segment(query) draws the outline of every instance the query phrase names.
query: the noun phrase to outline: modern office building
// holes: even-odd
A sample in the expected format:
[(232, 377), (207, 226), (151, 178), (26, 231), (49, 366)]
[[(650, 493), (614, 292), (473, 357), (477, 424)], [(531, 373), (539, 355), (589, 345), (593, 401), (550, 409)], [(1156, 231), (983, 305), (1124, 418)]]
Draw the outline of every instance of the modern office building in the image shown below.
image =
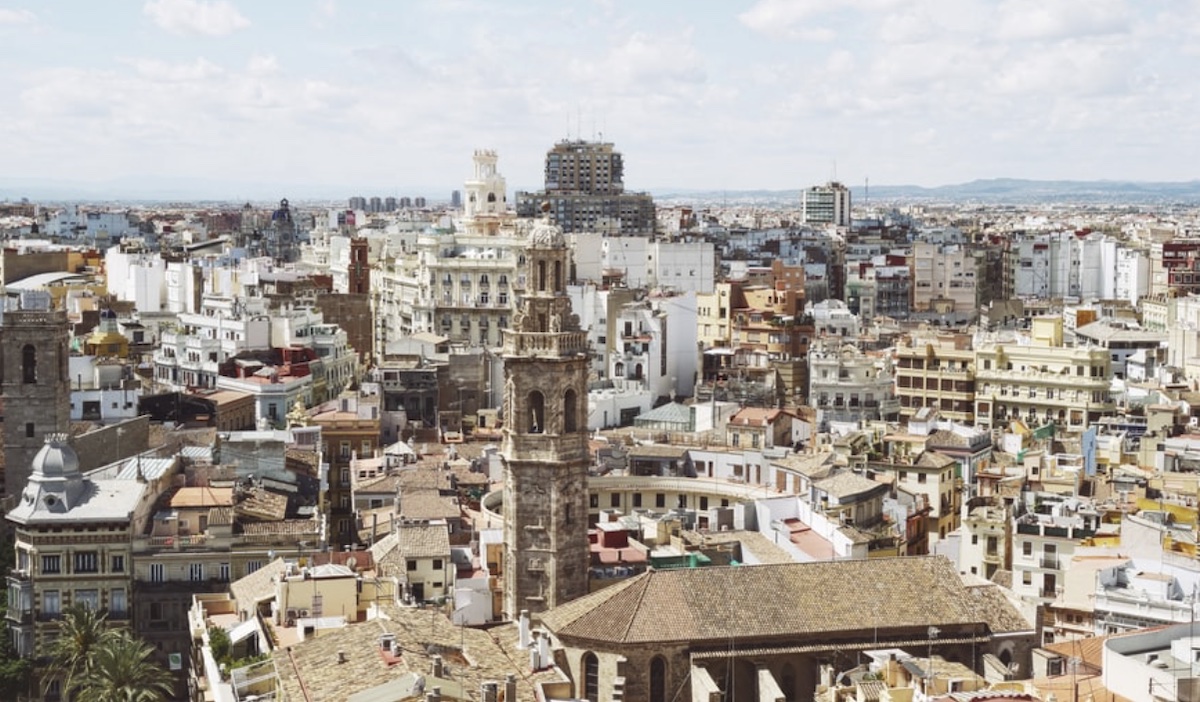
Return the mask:
[(544, 190), (532, 193), (522, 192), (517, 194), (517, 212), (522, 216), (538, 215), (544, 202), (549, 202), (552, 220), (566, 232), (597, 232), (616, 236), (649, 235), (655, 231), (656, 213), (652, 197), (646, 193), (630, 193), (625, 191), (623, 158), (611, 142), (596, 142), (581, 140), (564, 140), (554, 145), (546, 155)]
[(851, 222), (851, 191), (840, 182), (831, 181), (825, 185), (811, 187), (801, 192), (801, 221), (806, 224), (830, 224), (841, 227), (849, 227)]

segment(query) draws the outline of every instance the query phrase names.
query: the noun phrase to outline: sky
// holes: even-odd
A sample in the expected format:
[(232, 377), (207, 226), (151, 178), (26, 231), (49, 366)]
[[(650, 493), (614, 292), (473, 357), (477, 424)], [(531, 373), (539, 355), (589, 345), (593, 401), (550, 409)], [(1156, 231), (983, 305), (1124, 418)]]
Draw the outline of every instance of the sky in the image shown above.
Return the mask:
[(1185, 0), (608, 0), (289, 0), (0, 1), (0, 183), (118, 183), (134, 188), (176, 183), (234, 198), (248, 192), (325, 192), (331, 197), (447, 193), (470, 176), (474, 149), (495, 149), (510, 189), (540, 187), (545, 150), (563, 138), (604, 138), (624, 153), (627, 189), (786, 190), (822, 183), (944, 185), (980, 178), (1194, 180), (1200, 155), (1200, 2)]

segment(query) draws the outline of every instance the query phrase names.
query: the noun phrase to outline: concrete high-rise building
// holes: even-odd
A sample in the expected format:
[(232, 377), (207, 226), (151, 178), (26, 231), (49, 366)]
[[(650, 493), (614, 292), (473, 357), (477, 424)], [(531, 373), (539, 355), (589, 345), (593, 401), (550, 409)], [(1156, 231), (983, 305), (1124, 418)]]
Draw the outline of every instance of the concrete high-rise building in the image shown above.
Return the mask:
[(352, 210), (367, 210), (367, 199), (362, 196), (354, 196), (349, 198), (348, 204), (348, 208)]
[(844, 184), (832, 181), (823, 186), (814, 186), (801, 192), (801, 222), (808, 224), (831, 224), (847, 228), (851, 223), (851, 192)]
[(625, 193), (623, 157), (610, 142), (593, 142), (582, 140), (566, 140), (556, 143), (547, 154), (545, 169), (545, 187), (543, 191), (532, 193), (517, 193), (517, 213), (522, 216), (536, 216), (544, 202), (550, 202), (553, 221), (568, 232), (597, 232), (615, 235), (649, 235), (655, 231), (656, 215), (653, 200), (648, 193)]
[(1, 379), (5, 407), (4, 428), (4, 454), (5, 462), (3, 495), (20, 492), (28, 480), (33, 459), (46, 443), (46, 436), (66, 433), (69, 429), (70, 404), (69, 353), (69, 329), (66, 312), (51, 309), (49, 296), (44, 293), (27, 293), (21, 297), (19, 309), (4, 311), (0, 331)]
[(452, 208), (458, 209), (462, 207), (462, 195), (461, 191), (457, 190), (453, 190), (451, 194), (450, 203)]
[(504, 612), (515, 620), (523, 609), (537, 614), (588, 593), (588, 507), (587, 382), (589, 354), (586, 332), (581, 330), (566, 290), (570, 253), (560, 228), (543, 221), (531, 230), (527, 254), (529, 286), (511, 327), (504, 330), (504, 434), (502, 452), (505, 465), (504, 503)]

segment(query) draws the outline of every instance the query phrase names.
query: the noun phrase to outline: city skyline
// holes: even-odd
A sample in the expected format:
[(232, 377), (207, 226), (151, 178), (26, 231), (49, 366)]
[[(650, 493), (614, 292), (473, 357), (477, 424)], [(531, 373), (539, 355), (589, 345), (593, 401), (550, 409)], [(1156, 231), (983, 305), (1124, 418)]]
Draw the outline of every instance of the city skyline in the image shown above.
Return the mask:
[(127, 189), (193, 183), (221, 198), (318, 187), (328, 195), (422, 195), (421, 189), (461, 187), (474, 148), (495, 148), (512, 190), (540, 186), (545, 151), (564, 137), (612, 141), (625, 156), (627, 189), (796, 189), (835, 178), (850, 183), (940, 185), (986, 178), (1183, 181), (1196, 177), (1189, 160), (1199, 141), (1189, 118), (1199, 99), (1185, 81), (1198, 52), (1188, 45), (1200, 16), (1198, 5), (1109, 1), (1080, 4), (923, 0), (843, 0), (835, 2), (655, 3), (594, 2), (563, 7), (543, 1), (501, 5), (477, 2), (255, 4), (225, 0), (151, 0), (107, 5), (102, 16), (83, 3), (0, 4), (0, 124), (10, 139), (0, 177), (0, 192), (20, 197), (19, 183), (119, 183)]

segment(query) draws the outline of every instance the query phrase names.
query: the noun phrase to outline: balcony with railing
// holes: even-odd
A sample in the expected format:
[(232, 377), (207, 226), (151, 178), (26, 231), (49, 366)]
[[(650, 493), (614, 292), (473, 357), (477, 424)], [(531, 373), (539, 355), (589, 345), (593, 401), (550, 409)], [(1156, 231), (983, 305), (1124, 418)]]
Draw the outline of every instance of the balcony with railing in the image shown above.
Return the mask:
[(511, 332), (505, 334), (503, 350), (504, 355), (562, 357), (588, 352), (587, 333), (582, 331), (576, 332)]

